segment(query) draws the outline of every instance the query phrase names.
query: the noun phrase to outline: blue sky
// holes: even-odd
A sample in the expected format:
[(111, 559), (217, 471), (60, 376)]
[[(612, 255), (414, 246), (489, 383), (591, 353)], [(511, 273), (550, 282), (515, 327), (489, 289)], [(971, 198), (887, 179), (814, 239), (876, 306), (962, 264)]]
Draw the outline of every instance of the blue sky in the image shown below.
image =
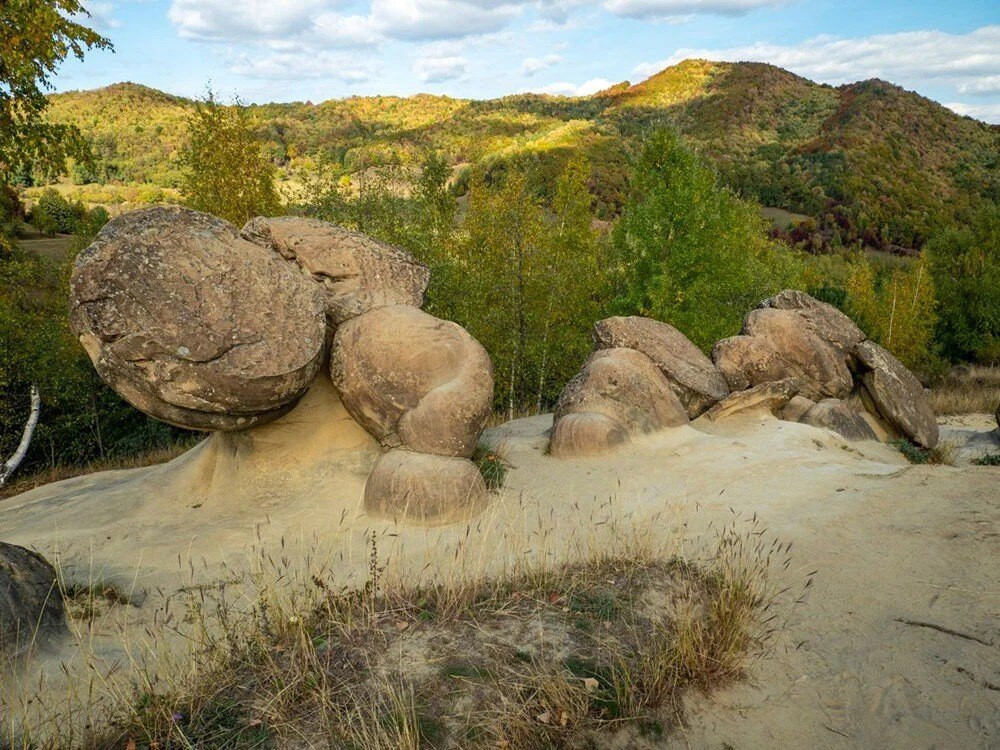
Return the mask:
[(58, 90), (92, 88), (127, 79), (188, 97), (201, 93), (209, 81), (216, 91), (252, 102), (306, 100), (317, 101), (356, 94), (408, 94), (426, 92), (481, 98), (526, 91), (584, 95), (621, 80), (637, 81), (685, 57), (771, 62), (818, 81), (836, 84), (872, 77), (885, 78), (979, 119), (1000, 123), (1000, 1), (916, 2), (837, 0), (87, 0), (92, 24), (112, 39), (115, 53), (92, 52), (84, 63), (66, 62), (54, 82)]

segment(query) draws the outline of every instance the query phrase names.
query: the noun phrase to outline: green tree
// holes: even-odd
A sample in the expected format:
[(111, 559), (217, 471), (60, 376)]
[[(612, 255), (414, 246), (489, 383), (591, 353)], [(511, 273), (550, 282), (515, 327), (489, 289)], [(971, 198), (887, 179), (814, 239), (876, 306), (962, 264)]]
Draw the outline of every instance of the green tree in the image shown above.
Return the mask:
[(182, 190), (189, 207), (213, 214), (240, 226), (252, 217), (260, 215), (274, 215), (280, 212), (281, 205), (275, 182), (276, 171), (254, 131), (246, 107), (237, 99), (231, 107), (219, 103), (210, 90), (205, 99), (196, 103), (188, 118), (188, 141), (182, 152), (181, 160), (184, 170)]
[(758, 205), (742, 200), (719, 185), (715, 173), (673, 133), (665, 130), (654, 133), (647, 141), (633, 172), (629, 199), (613, 234), (616, 309), (623, 314), (637, 314), (667, 321), (689, 336), (701, 348), (707, 350), (720, 338), (736, 333), (746, 312), (772, 293), (797, 282), (800, 269), (790, 254), (767, 240)]
[(574, 161), (560, 179), (552, 213), (547, 213), (535, 197), (526, 174), (509, 170), (502, 180), (489, 185), (481, 174), (472, 178), (467, 216), (451, 247), (453, 285), (446, 291), (455, 318), (489, 350), (496, 373), (498, 403), (512, 415), (519, 409), (541, 408), (553, 400), (565, 382), (579, 366), (589, 346), (588, 334), (598, 314), (600, 288), (598, 244), (590, 229), (589, 196), (585, 189), (585, 166)]
[(45, 122), (43, 114), (48, 104), (44, 91), (51, 88), (51, 77), (64, 59), (70, 55), (82, 60), (86, 51), (93, 48), (111, 49), (110, 41), (74, 19), (89, 15), (79, 0), (4, 0), (0, 5), (0, 139), (0, 182), (11, 182), (16, 175), (32, 168), (49, 173), (64, 172), (67, 155), (73, 155), (82, 160), (89, 159), (89, 150), (76, 127)]
[(982, 206), (967, 225), (949, 227), (932, 235), (925, 248), (939, 298), (937, 334), (944, 355), (953, 360), (975, 360), (985, 363), (1000, 363), (1000, 205), (990, 202)]

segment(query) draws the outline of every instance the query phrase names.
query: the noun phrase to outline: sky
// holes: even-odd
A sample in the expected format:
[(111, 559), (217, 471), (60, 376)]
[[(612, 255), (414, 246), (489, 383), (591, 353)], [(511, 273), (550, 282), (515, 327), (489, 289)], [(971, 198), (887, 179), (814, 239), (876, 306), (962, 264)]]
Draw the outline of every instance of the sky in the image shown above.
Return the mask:
[(53, 82), (57, 90), (88, 89), (128, 80), (184, 96), (198, 96), (209, 86), (224, 96), (237, 95), (246, 102), (323, 100), (354, 95), (431, 93), (472, 98), (489, 98), (526, 91), (571, 95), (586, 95), (626, 79), (634, 83), (687, 57), (770, 62), (821, 83), (839, 84), (875, 77), (883, 78), (981, 120), (1000, 124), (1000, 4), (999, 0), (932, 2), (881, 0), (86, 0), (92, 25), (112, 40), (114, 52), (92, 51), (83, 62), (66, 61)]

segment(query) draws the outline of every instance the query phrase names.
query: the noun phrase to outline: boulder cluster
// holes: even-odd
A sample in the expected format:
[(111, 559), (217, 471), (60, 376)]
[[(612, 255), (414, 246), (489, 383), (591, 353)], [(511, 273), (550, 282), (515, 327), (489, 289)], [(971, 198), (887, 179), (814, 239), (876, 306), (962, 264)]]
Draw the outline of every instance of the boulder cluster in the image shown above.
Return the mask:
[(254, 218), (241, 230), (220, 219), (187, 209), (162, 206), (128, 213), (111, 221), (78, 257), (71, 279), (71, 325), (103, 379), (131, 404), (153, 417), (188, 429), (230, 431), (261, 425), (288, 413), (322, 372), (331, 378), (348, 413), (386, 448), (368, 478), (364, 499), (369, 510), (425, 520), (443, 511), (475, 505), (486, 496), (486, 486), (470, 458), (492, 407), (493, 373), (488, 353), (462, 328), (421, 311), (430, 271), (404, 251), (328, 223), (299, 217)]
[(935, 446), (939, 437), (936, 420), (919, 380), (886, 350), (871, 340), (841, 311), (800, 291), (788, 290), (768, 299), (746, 315), (740, 335), (716, 342), (710, 359), (672, 326), (642, 317), (610, 318), (596, 324), (593, 335), (595, 351), (560, 395), (550, 440), (550, 454), (559, 457), (599, 454), (629, 441), (630, 437), (685, 423), (702, 415), (711, 422), (745, 412), (766, 410), (783, 419), (834, 430), (850, 440), (884, 440), (903, 437), (927, 449)]

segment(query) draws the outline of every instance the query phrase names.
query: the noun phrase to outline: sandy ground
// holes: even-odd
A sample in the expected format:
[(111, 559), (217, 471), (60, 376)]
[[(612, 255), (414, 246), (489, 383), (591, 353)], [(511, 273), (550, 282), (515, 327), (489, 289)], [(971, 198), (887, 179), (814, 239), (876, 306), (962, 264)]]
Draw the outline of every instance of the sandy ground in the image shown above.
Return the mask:
[[(0, 537), (33, 547), (58, 561), (69, 579), (114, 581), (134, 595), (127, 615), (136, 623), (149, 622), (178, 587), (217, 580), (268, 548), (335, 572), (347, 581), (363, 576), (372, 532), (399, 570), (441, 571), (460, 559), (468, 574), (485, 574), (527, 550), (557, 558), (616, 525), (599, 523), (609, 515), (649, 533), (696, 546), (721, 522), (756, 515), (772, 535), (793, 544), (793, 564), (780, 581), (798, 592), (812, 570), (818, 573), (804, 603), (783, 607), (786, 623), (773, 654), (755, 665), (747, 681), (713, 694), (688, 699), (689, 724), (666, 739), (667, 746), (706, 748), (1000, 747), (1000, 468), (907, 465), (895, 448), (875, 443), (847, 443), (832, 433), (762, 415), (665, 431), (603, 459), (557, 460), (544, 455), (550, 416), (521, 419), (486, 433), (511, 464), (506, 490), (484, 514), (428, 529), (365, 515), (361, 502), (364, 477), (377, 451), (369, 438), (350, 420), (327, 385), (320, 383), (289, 417), (238, 439), (213, 437), (183, 456), (159, 467), (97, 474), (49, 485), (0, 503)], [(960, 443), (995, 441), (987, 417), (951, 420), (945, 438)], [(59, 663), (80, 659), (80, 648), (67, 641), (33, 665), (55, 679)], [(118, 657), (109, 634), (90, 644), (109, 664)]]

